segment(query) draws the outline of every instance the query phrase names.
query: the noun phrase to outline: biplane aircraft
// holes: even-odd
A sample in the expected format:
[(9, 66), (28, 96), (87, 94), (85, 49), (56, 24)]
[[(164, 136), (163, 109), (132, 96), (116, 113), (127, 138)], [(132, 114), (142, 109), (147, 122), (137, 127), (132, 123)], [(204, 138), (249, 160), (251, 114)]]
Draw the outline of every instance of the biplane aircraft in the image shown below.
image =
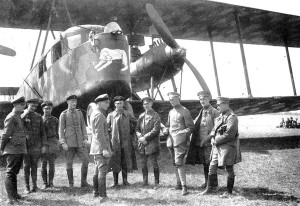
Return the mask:
[[(160, 86), (163, 82), (171, 80), (174, 85), (174, 76), (182, 70), (183, 64), (187, 64), (197, 79), (199, 90), (210, 90), (199, 71), (186, 57), (186, 51), (174, 39), (202, 40), (210, 42), (218, 95), (221, 95), (214, 53), (213, 42), (222, 42), (239, 43), (247, 88), (248, 98), (231, 98), (231, 108), (239, 115), (270, 113), (282, 111), (298, 110), (300, 106), (300, 98), (297, 94), (289, 54), (288, 47), (300, 47), (300, 17), (296, 16), (212, 1), (196, 0), (108, 0), (6, 0), (1, 6), (0, 28), (2, 27), (48, 30), (43, 46), (50, 31), (54, 37), (53, 31), (63, 31), (49, 50), (44, 52), (36, 64), (32, 64), (28, 75), (20, 87), (17, 95), (28, 98), (37, 97), (41, 99), (53, 101), (55, 107), (53, 112), (57, 115), (65, 108), (65, 97), (74, 93), (79, 97), (78, 106), (83, 110), (91, 109), (90, 103), (101, 93), (108, 93), (112, 99), (115, 95), (121, 95), (127, 98), (131, 98), (135, 114), (141, 113), (143, 107), (137, 103), (139, 98), (137, 92), (148, 90), (149, 95), (153, 97), (154, 88), (160, 93)], [(285, 46), (294, 96), (280, 97), (256, 98), (252, 95), (243, 44), (251, 44)], [(154, 109), (160, 113), (164, 122), (170, 107), (169, 103), (158, 99), (154, 104)], [(198, 101), (192, 100), (181, 101), (191, 112), (195, 118), (200, 108)], [(150, 36), (154, 40), (148, 51), (142, 54), (138, 47), (145, 45), (144, 36)]]

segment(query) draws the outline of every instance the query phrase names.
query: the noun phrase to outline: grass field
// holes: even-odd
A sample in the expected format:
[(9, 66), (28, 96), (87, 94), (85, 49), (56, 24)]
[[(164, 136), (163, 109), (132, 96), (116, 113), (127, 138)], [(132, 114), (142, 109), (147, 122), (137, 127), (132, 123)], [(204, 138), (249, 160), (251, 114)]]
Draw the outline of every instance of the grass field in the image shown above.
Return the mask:
[[(166, 147), (163, 144), (159, 162), (161, 171), (161, 187), (154, 191), (153, 186), (145, 187), (141, 187), (142, 178), (141, 175), (141, 167), (139, 170), (129, 174), (129, 182), (133, 184), (127, 188), (121, 186), (117, 189), (108, 188), (107, 192), (110, 199), (102, 205), (214, 205), (218, 206), (225, 205), (247, 205), (251, 206), (266, 205), (289, 205), (293, 206), (300, 205), (300, 149), (269, 150), (261, 146), (259, 148), (252, 145), (243, 145), (243, 162), (235, 166), (236, 175), (235, 194), (232, 198), (222, 199), (218, 196), (225, 191), (226, 181), (226, 173), (219, 169), (219, 182), (221, 189), (216, 195), (200, 196), (198, 186), (203, 183), (203, 171), (202, 166), (187, 166), (187, 181), (190, 194), (183, 197), (179, 191), (171, 191), (175, 184), (175, 177), (168, 152)], [(65, 170), (64, 158), (62, 154), (57, 160), (56, 169), (56, 175), (54, 181), (55, 188), (30, 194), (22, 204), (27, 205), (99, 205), (98, 199), (92, 197), (92, 189), (83, 190), (79, 188), (80, 184), (80, 164), (77, 159), (74, 165), (75, 188), (72, 190), (67, 189), (67, 178)], [(0, 190), (0, 205), (5, 205), (6, 195), (4, 187), (5, 169), (1, 168), (0, 175), (1, 179)], [(23, 174), (23, 169), (18, 176), (18, 185), (19, 193), (23, 194), (24, 187)], [(88, 177), (89, 184), (92, 182), (93, 170), (94, 166), (91, 162)], [(108, 173), (107, 186), (113, 184), (112, 173)], [(38, 186), (42, 186), (40, 171), (39, 167), (38, 182)], [(153, 185), (153, 174), (151, 171), (149, 181)]]

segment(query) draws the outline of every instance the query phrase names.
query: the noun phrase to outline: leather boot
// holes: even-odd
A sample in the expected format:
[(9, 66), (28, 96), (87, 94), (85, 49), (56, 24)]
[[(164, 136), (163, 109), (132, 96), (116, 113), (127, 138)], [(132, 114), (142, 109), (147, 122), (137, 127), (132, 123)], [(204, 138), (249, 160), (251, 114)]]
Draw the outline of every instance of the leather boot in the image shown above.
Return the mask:
[(33, 165), (31, 173), (32, 183), (32, 187), (31, 192), (37, 192), (38, 189), (37, 184), (37, 167), (36, 169)]
[(99, 176), (95, 175), (93, 177), (93, 190), (94, 188), (93, 195), (94, 197), (98, 197), (99, 195), (99, 190), (98, 177)]
[(187, 187), (188, 186), (184, 185), (182, 187), (182, 195), (184, 196), (188, 194)]
[(207, 186), (208, 177), (209, 169), (209, 165), (205, 164), (203, 164), (204, 174), (205, 178), (205, 182), (201, 185), (200, 184), (200, 189), (205, 189)]
[(142, 170), (143, 180), (143, 182), (142, 186), (147, 186), (148, 184), (148, 168), (147, 167), (143, 167)]
[(106, 177), (104, 176), (100, 176), (99, 181), (99, 193), (100, 197), (107, 197), (106, 188)]
[(46, 189), (48, 185), (47, 182), (47, 170), (45, 167), (44, 169), (42, 165), (42, 167), (41, 174), (43, 182), (43, 185), (41, 189), (44, 190)]
[(228, 177), (227, 180), (227, 190), (223, 195), (222, 193), (221, 198), (226, 198), (231, 196), (232, 195), (233, 185), (234, 187), (234, 182), (235, 178), (233, 177)]
[(124, 171), (122, 168), (122, 172), (123, 184), (125, 186), (130, 186), (130, 184), (127, 180), (127, 170), (125, 169)]
[(154, 189), (157, 189), (159, 185), (159, 168), (154, 168), (154, 183), (155, 185)]
[(17, 186), (17, 177), (14, 177), (13, 180), (13, 194), (14, 198), (18, 200), (22, 200), (26, 198), (22, 197), (19, 193), (18, 195)]
[(215, 174), (213, 175), (208, 175), (208, 177), (207, 186), (205, 190), (201, 193), (199, 194), (204, 195), (205, 195), (213, 193), (213, 188), (215, 177), (214, 178)]
[(30, 177), (30, 169), (26, 167), (25, 169), (24, 167), (24, 174), (25, 184), (25, 188), (24, 192), (25, 194), (29, 194), (30, 192), (29, 175)]
[(86, 166), (82, 166), (81, 169), (81, 188), (91, 188), (91, 185), (87, 183), (87, 179), (88, 167)]
[(48, 187), (54, 187), (53, 183), (54, 175), (55, 172), (54, 168), (49, 167), (49, 178)]
[(37, 192), (38, 188), (37, 186), (37, 182), (35, 180), (32, 184), (32, 188), (30, 192), (35, 193), (33, 192)]
[(69, 187), (71, 190), (74, 186), (73, 171), (73, 169), (67, 169), (67, 174), (69, 183)]
[(14, 192), (13, 179), (11, 178), (6, 178), (5, 181), (5, 186), (7, 194), (7, 204), (13, 205), (15, 200), (17, 201), (14, 196)]
[(110, 187), (112, 188), (116, 188), (118, 185), (118, 172), (113, 172), (113, 174), (114, 184)]

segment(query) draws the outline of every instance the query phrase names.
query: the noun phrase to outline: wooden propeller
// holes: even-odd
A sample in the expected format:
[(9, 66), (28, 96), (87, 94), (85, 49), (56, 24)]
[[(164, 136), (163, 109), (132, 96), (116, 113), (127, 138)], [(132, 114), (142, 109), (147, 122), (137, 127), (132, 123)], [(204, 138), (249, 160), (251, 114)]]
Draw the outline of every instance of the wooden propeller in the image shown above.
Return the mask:
[[(146, 9), (148, 14), (150, 18), (152, 23), (166, 44), (173, 49), (179, 49), (181, 48), (177, 43), (173, 36), (170, 32), (168, 28), (165, 24), (160, 16), (156, 10), (153, 6), (153, 5), (148, 3), (147, 5), (146, 3)], [(210, 91), (205, 81), (201, 75), (198, 71), (186, 57), (184, 56), (183, 58), (185, 62), (193, 73), (203, 90), (208, 91)]]
[(10, 56), (15, 56), (16, 54), (16, 52), (14, 50), (4, 46), (0, 45), (0, 54)]

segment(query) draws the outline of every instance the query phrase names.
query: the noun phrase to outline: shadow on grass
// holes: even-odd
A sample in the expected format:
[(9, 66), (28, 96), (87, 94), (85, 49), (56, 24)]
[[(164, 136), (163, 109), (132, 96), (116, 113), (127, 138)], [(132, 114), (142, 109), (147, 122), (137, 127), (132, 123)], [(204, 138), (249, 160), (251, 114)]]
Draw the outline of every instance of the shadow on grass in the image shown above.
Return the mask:
[(140, 199), (132, 198), (120, 197), (119, 196), (118, 201), (122, 201), (130, 203), (132, 205), (179, 205), (187, 203), (187, 201), (183, 200), (173, 199), (175, 200), (156, 199), (152, 198), (153, 197), (141, 198)]
[(61, 187), (57, 187), (57, 186), (54, 188), (49, 188), (45, 190), (40, 190), (40, 192), (45, 193), (60, 193), (58, 194), (64, 193), (68, 194), (70, 196), (82, 195), (87, 194), (92, 194), (92, 188), (88, 188), (74, 187), (71, 189), (65, 186)]
[(71, 205), (86, 205), (81, 202), (77, 201), (76, 201), (69, 199), (63, 200), (47, 199), (32, 199), (28, 198), (24, 201), (21, 202), (25, 204), (26, 205), (43, 205), (47, 206), (54, 205), (58, 206)]
[(285, 194), (284, 192), (273, 190), (271, 190), (267, 188), (263, 188), (259, 187), (261, 188), (240, 188), (238, 192), (240, 193), (240, 195), (250, 200), (267, 200), (283, 202), (295, 202), (300, 203), (300, 198), (294, 197), (296, 196)]

